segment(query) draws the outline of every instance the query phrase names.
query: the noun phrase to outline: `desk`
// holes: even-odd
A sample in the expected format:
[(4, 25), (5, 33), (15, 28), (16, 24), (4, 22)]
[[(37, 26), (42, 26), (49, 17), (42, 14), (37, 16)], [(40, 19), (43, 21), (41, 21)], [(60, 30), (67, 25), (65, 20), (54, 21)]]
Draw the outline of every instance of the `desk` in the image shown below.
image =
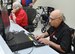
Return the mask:
[[(33, 47), (33, 52), (32, 50), (31, 54), (60, 54), (58, 53), (48, 46), (43, 46), (41, 47)], [(17, 51), (19, 52), (17, 53), (24, 54), (28, 54), (32, 49), (32, 47), (24, 50)]]
[[(45, 46), (35, 48), (37, 47), (33, 47), (21, 50), (18, 51), (19, 54), (28, 54), (33, 48), (33, 52), (32, 50), (31, 54), (59, 54), (57, 52), (48, 46), (47, 45)], [(0, 44), (2, 48), (3, 46), (3, 50), (5, 54), (12, 54), (11, 50), (9, 48), (5, 42), (2, 38), (0, 35)], [(26, 34), (27, 33), (29, 33), (27, 31), (18, 25), (14, 23), (11, 21), (10, 25), (10, 29), (11, 33), (13, 31), (19, 31), (24, 30)], [(8, 52), (8, 53), (5, 52), (9, 51)], [(4, 44), (1, 43), (3, 43), (4, 41)], [(4, 46), (5, 46), (5, 47), (4, 48)], [(6, 50), (5, 51), (5, 49), (6, 49)], [(14, 53), (13, 52), (13, 54), (14, 54)]]
[(0, 54), (13, 54), (11, 50), (10, 50), (8, 46), (0, 34)]
[(27, 31), (21, 27), (17, 24), (16, 24), (12, 21), (10, 19), (10, 29), (8, 29), (12, 32), (14, 31), (18, 31), (18, 32), (22, 30), (26, 31), (24, 32), (27, 33), (29, 32)]

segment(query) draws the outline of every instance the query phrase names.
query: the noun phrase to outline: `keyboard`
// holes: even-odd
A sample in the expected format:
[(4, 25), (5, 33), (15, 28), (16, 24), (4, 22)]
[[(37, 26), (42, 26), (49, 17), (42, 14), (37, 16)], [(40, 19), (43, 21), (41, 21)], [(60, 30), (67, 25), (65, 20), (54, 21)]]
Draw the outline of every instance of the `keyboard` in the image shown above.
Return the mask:
[(39, 41), (35, 39), (34, 34), (30, 33), (28, 33), (28, 37), (30, 37), (31, 38), (33, 42), (35, 47), (38, 47), (46, 45), (45, 44), (38, 42)]

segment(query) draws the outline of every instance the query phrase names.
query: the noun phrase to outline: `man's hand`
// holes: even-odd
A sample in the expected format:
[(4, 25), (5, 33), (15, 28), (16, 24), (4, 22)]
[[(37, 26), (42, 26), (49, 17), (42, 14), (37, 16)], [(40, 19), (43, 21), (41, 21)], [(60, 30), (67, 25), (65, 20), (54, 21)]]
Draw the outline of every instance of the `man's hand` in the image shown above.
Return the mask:
[(40, 38), (44, 38), (44, 36), (45, 35), (41, 34), (37, 36), (35, 36), (35, 39), (39, 40)]
[(44, 38), (40, 38), (38, 41), (41, 43), (43, 43), (47, 45), (51, 44), (50, 43), (50, 42), (48, 39)]

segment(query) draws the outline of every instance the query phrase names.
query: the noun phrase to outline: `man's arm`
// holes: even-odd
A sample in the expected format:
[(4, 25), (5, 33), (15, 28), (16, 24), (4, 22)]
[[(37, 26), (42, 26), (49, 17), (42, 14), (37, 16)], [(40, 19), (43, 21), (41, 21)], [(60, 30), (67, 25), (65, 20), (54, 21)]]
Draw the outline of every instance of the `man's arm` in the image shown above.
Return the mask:
[(45, 37), (49, 36), (48, 32), (46, 32), (41, 34)]
[(43, 38), (49, 35), (46, 31), (45, 33), (43, 33), (39, 35), (38, 34), (35, 38), (38, 40), (41, 38)]
[(59, 51), (65, 53), (65, 52), (61, 47), (61, 46), (51, 41), (49, 42), (49, 46), (50, 46)]
[(41, 43), (43, 43), (50, 46), (58, 51), (65, 53), (65, 52), (61, 47), (60, 45), (53, 42), (44, 38), (40, 38), (38, 41)]

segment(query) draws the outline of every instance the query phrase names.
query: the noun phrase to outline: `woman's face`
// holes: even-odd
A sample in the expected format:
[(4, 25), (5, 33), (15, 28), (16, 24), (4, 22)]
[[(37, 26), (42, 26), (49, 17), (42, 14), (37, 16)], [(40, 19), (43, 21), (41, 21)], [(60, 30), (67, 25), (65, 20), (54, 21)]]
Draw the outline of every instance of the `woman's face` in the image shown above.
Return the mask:
[(15, 4), (13, 4), (12, 7), (12, 9), (16, 9), (20, 7), (19, 6)]

